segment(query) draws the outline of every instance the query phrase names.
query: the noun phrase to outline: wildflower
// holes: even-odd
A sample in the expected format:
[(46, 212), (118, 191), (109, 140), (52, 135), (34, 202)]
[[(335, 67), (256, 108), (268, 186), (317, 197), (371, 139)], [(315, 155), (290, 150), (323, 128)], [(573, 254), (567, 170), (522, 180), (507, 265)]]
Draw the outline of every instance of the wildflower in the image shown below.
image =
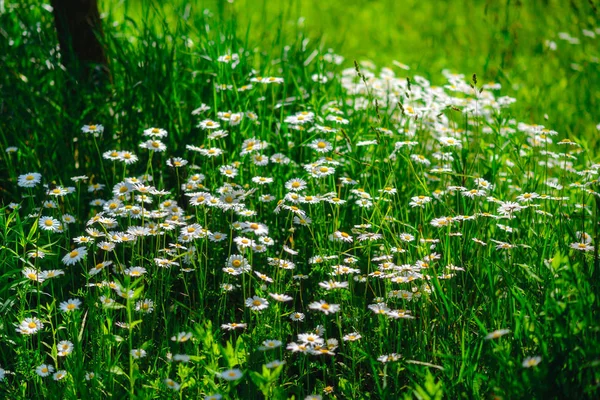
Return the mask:
[(251, 310), (256, 311), (261, 311), (267, 308), (269, 304), (267, 300), (263, 298), (257, 296), (253, 296), (253, 297), (246, 299), (245, 304), (247, 308), (248, 306)]
[(92, 134), (96, 137), (99, 137), (102, 132), (103, 134), (104, 129), (103, 125), (96, 124), (92, 124), (90, 125), (84, 125), (80, 130), (84, 133), (88, 133)]
[(67, 371), (63, 370), (60, 370), (53, 374), (53, 378), (56, 382), (57, 381), (64, 379), (67, 375)]
[(190, 361), (191, 359), (191, 357), (189, 355), (185, 354), (176, 354), (173, 356), (173, 360), (176, 361), (186, 363)]
[(379, 303), (375, 304), (371, 304), (367, 307), (376, 314), (385, 314), (389, 313), (390, 310), (385, 303)]
[(269, 296), (270, 296), (277, 301), (282, 302), (288, 302), (293, 300), (294, 299), (290, 296), (284, 294), (270, 293), (269, 292)]
[(136, 302), (135, 306), (135, 310), (139, 312), (142, 312), (148, 314), (153, 312), (154, 308), (154, 303), (152, 300), (148, 299), (144, 299)]
[(178, 391), (180, 388), (180, 384), (173, 380), (169, 378), (168, 378), (164, 380), (165, 385), (169, 388), (175, 391)]
[(343, 336), (343, 340), (353, 342), (351, 341), (356, 341), (362, 338), (362, 337), (358, 332), (354, 332)]
[(285, 187), (287, 190), (296, 191), (294, 192), (300, 191), (306, 188), (307, 184), (304, 180), (295, 178), (290, 180), (285, 183)]
[(334, 149), (330, 142), (320, 139), (316, 139), (307, 145), (307, 146), (319, 153), (325, 153), (329, 152)]
[(231, 165), (224, 165), (219, 168), (220, 173), (225, 176), (229, 178), (232, 178), (238, 175), (238, 169)]
[(401, 357), (399, 354), (395, 353), (390, 353), (392, 354), (384, 355), (383, 355), (377, 358), (377, 360), (383, 363), (393, 362), (394, 361), (398, 361)]
[(45, 216), (39, 219), (39, 227), (43, 230), (44, 230), (52, 232), (56, 232), (60, 230), (61, 226), (60, 222), (54, 218)]
[(251, 82), (264, 83), (264, 84), (275, 83), (280, 84), (284, 82), (284, 79), (279, 77), (264, 77), (258, 76), (250, 79)]
[(305, 316), (303, 313), (299, 312), (295, 312), (290, 315), (290, 319), (295, 322), (300, 322), (304, 320)]
[(247, 324), (243, 323), (229, 323), (227, 324), (222, 324), (221, 327), (223, 329), (233, 331), (231, 330), (241, 329), (245, 329), (247, 326)]
[(38, 318), (35, 317), (31, 318), (25, 318), (16, 329), (17, 332), (25, 335), (29, 335), (34, 334), (43, 328), (43, 323)]
[(349, 283), (345, 281), (341, 282), (330, 280), (331, 281), (320, 282), (318, 286), (322, 287), (327, 290), (330, 290), (342, 288), (347, 288)]
[(63, 312), (67, 313), (79, 309), (82, 303), (81, 300), (77, 299), (70, 299), (68, 300), (60, 303), (59, 307)]
[(52, 365), (43, 364), (39, 366), (38, 366), (35, 371), (40, 377), (46, 377), (53, 373), (55, 369)]
[(335, 241), (339, 241), (344, 242), (351, 243), (353, 240), (352, 236), (345, 232), (340, 231), (336, 231), (330, 236), (330, 240)]
[(262, 345), (258, 349), (262, 351), (275, 349), (276, 348), (281, 346), (282, 344), (282, 342), (278, 340), (265, 340)]
[(144, 358), (147, 354), (147, 352), (143, 349), (133, 349), (130, 351), (130, 355), (135, 359), (139, 359)]
[(42, 175), (38, 173), (34, 172), (35, 173), (29, 173), (22, 175), (19, 176), (17, 182), (18, 186), (26, 188), (32, 188), (34, 187), (41, 182)]
[(66, 340), (62, 340), (64, 341), (61, 341), (57, 344), (58, 356), (62, 356), (61, 357), (69, 355), (73, 352), (74, 348), (74, 346), (72, 342)]
[(28, 267), (22, 270), (22, 272), (25, 277), (33, 281), (40, 282), (40, 283), (44, 281), (44, 280), (41, 273), (33, 268)]
[(167, 131), (161, 128), (157, 128), (153, 127), (144, 130), (143, 135), (146, 136), (154, 137), (158, 138), (162, 138), (167, 136)]
[(227, 381), (234, 381), (240, 379), (243, 375), (242, 371), (238, 369), (230, 369), (222, 372), (219, 375), (221, 378)]
[(142, 148), (152, 151), (157, 152), (162, 152), (166, 150), (166, 145), (159, 140), (155, 140), (151, 139), (144, 142), (140, 143), (139, 147)]
[(523, 360), (522, 365), (525, 368), (529, 368), (537, 366), (541, 361), (542, 360), (540, 356), (536, 356), (532, 357), (528, 357)]
[(123, 162), (127, 165), (133, 164), (134, 163), (138, 161), (138, 157), (133, 153), (129, 151), (122, 151), (118, 153), (118, 155), (117, 159), (122, 162)]
[(200, 128), (206, 130), (218, 129), (220, 126), (221, 125), (217, 122), (207, 119), (208, 120), (201, 121), (198, 126)]
[(193, 334), (190, 332), (181, 332), (176, 335), (177, 336), (172, 336), (171, 339), (172, 341), (179, 342), (186, 342), (193, 337)]
[(331, 313), (335, 313), (339, 311), (341, 307), (337, 304), (330, 304), (324, 301), (325, 300), (321, 300), (317, 302), (313, 302), (309, 304), (309, 308), (313, 310), (320, 311), (327, 315)]
[(516, 212), (518, 212), (525, 208), (527, 208), (527, 206), (522, 206), (518, 203), (512, 202), (500, 202), (500, 206), (498, 209), (498, 213), (504, 216), (509, 215), (509, 216)]
[(588, 243), (582, 242), (576, 243), (571, 243), (570, 248), (584, 252), (591, 251), (595, 250), (594, 249), (594, 246), (593, 246)]
[(275, 360), (272, 361), (264, 365), (266, 366), (265, 367), (269, 369), (273, 369), (283, 365), (285, 364), (285, 361)]
[(511, 332), (507, 329), (500, 329), (491, 332), (485, 336), (486, 341), (487, 340), (496, 339), (501, 337)]
[(173, 158), (169, 158), (166, 163), (169, 167), (172, 167), (177, 168), (182, 167), (188, 164), (188, 161), (179, 157), (175, 157)]
[(87, 254), (86, 248), (84, 247), (78, 247), (63, 257), (62, 262), (67, 266), (76, 264), (79, 261)]
[(139, 277), (145, 274), (147, 271), (145, 268), (141, 267), (131, 267), (124, 270), (123, 273), (132, 277)]

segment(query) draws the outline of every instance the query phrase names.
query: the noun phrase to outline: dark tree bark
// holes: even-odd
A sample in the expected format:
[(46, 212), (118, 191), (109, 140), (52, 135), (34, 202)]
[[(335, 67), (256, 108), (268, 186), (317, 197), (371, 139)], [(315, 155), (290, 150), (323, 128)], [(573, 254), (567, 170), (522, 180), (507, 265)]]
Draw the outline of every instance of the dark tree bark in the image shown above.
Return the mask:
[(60, 44), (62, 62), (71, 77), (70, 81), (71, 91), (75, 92), (76, 84), (99, 86), (110, 81), (107, 57), (101, 42), (103, 34), (97, 0), (51, 0), (59, 44)]

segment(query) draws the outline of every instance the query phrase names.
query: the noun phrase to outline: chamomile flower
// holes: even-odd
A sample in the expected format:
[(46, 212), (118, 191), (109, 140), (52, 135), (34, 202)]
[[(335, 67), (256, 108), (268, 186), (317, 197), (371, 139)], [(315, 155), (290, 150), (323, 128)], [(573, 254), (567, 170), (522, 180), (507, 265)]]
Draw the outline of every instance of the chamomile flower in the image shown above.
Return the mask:
[(175, 381), (169, 378), (168, 378), (164, 380), (164, 384), (170, 389), (176, 391), (178, 391), (179, 390), (181, 385)]
[(219, 377), (227, 381), (234, 381), (240, 379), (243, 375), (242, 371), (238, 369), (230, 369), (224, 371), (219, 374)]
[(23, 174), (18, 177), (18, 181), (17, 182), (18, 186), (26, 188), (32, 188), (39, 184), (41, 181), (42, 176), (41, 174), (36, 172), (32, 172), (32, 173)]
[(258, 296), (254, 296), (246, 299), (245, 303), (246, 307), (247, 307), (254, 311), (261, 311), (267, 308), (268, 308), (269, 304), (267, 300)]
[(59, 307), (62, 311), (66, 313), (74, 311), (80, 308), (81, 304), (82, 304), (81, 300), (77, 299), (70, 299), (68, 300), (60, 303)]
[(155, 152), (162, 152), (166, 150), (166, 146), (162, 141), (158, 140), (151, 139), (144, 142), (140, 143), (139, 147), (145, 149)]
[(486, 341), (487, 340), (496, 339), (501, 337), (511, 332), (510, 331), (509, 329), (500, 329), (491, 332), (485, 336)]
[(523, 360), (522, 365), (525, 368), (529, 368), (537, 366), (541, 361), (542, 360), (540, 356), (535, 356), (531, 357), (528, 357)]
[(85, 247), (79, 247), (74, 249), (62, 258), (62, 262), (67, 266), (76, 264), (78, 262), (83, 259), (87, 253), (87, 251)]
[(104, 130), (104, 129), (103, 125), (97, 124), (92, 124), (88, 125), (84, 125), (80, 130), (84, 133), (88, 133), (96, 135), (94, 136), (99, 136)]
[(148, 136), (154, 138), (162, 138), (167, 136), (167, 131), (161, 128), (152, 127), (152, 128), (145, 129), (143, 133), (144, 136)]
[(147, 353), (144, 349), (133, 349), (130, 351), (130, 355), (131, 355), (133, 359), (140, 359), (146, 357)]
[(73, 351), (74, 350), (74, 346), (72, 342), (66, 340), (62, 340), (64, 341), (61, 341), (57, 344), (58, 356), (63, 357), (70, 355)]
[(56, 369), (51, 365), (46, 364), (42, 364), (37, 367), (36, 368), (35, 373), (41, 377), (46, 377), (53, 373)]
[(43, 328), (43, 324), (41, 320), (35, 317), (30, 318), (25, 318), (19, 325), (16, 329), (17, 332), (26, 335), (30, 335), (36, 333)]
[(313, 302), (308, 305), (311, 310), (320, 311), (327, 315), (329, 314), (338, 312), (340, 310), (340, 306), (337, 304), (330, 304), (323, 300), (321, 300), (317, 302)]
[(53, 374), (53, 378), (56, 382), (57, 381), (64, 379), (68, 374), (66, 370), (60, 370)]

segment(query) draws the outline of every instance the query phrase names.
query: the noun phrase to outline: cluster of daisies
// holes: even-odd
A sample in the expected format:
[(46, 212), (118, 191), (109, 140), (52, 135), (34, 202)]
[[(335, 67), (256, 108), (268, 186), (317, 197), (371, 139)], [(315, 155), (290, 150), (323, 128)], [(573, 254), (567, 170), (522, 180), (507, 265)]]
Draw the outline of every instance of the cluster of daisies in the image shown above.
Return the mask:
[[(149, 174), (126, 176), (111, 185), (92, 181), (86, 176), (72, 177), (75, 187), (42, 185), (44, 177), (35, 171), (18, 176), (17, 185), (30, 194), (42, 188), (45, 201), (28, 215), (53, 243), (68, 231), (67, 224), (86, 225), (70, 242), (51, 246), (46, 242), (27, 250), (22, 275), (35, 286), (65, 274), (67, 267), (84, 276), (89, 287), (102, 289), (95, 307), (117, 310), (131, 303), (139, 314), (158, 312), (154, 300), (120, 282), (140, 280), (149, 283), (159, 270), (185, 280), (188, 274), (203, 274), (203, 259), (223, 257), (210, 265), (224, 297), (243, 291), (244, 299), (233, 306), (254, 317), (244, 321), (219, 321), (222, 331), (257, 331), (271, 309), (285, 310), (276, 317), (297, 325), (306, 320), (320, 324), (302, 329), (293, 337), (265, 337), (258, 350), (266, 351), (285, 346), (288, 361), (300, 354), (334, 357), (341, 344), (360, 341), (364, 335), (342, 321), (341, 314), (357, 313), (356, 307), (335, 293), (351, 290), (368, 282), (381, 282), (378, 293), (362, 312), (400, 323), (418, 318), (418, 303), (434, 290), (431, 281), (450, 279), (465, 269), (460, 255), (441, 254), (440, 241), (473, 242), (481, 249), (492, 243), (496, 252), (530, 248), (519, 240), (521, 227), (565, 216), (560, 211), (571, 193), (595, 194), (590, 186), (596, 182), (600, 164), (578, 167), (579, 144), (567, 139), (556, 141), (557, 132), (544, 127), (505, 120), (500, 125), (498, 115), (515, 99), (495, 95), (501, 86), (467, 81), (464, 76), (443, 71), (448, 83), (437, 88), (424, 78), (399, 79), (393, 70), (364, 64), (342, 72), (337, 81), (346, 93), (345, 101), (330, 101), (321, 108), (288, 112), (277, 133), (290, 140), (283, 147), (266, 137), (247, 134), (235, 149), (225, 147), (225, 138), (245, 124), (265, 125), (253, 111), (214, 110), (204, 104), (193, 112), (205, 142), (186, 145), (186, 157), (169, 154), (168, 131), (154, 126), (143, 131), (139, 149), (103, 149), (103, 163), (122, 163), (131, 172), (153, 153), (163, 153), (164, 170), (175, 169), (181, 179), (177, 187), (157, 187), (154, 182), (168, 181)], [(463, 148), (477, 145), (480, 139), (499, 148), (519, 140), (519, 152), (502, 158), (500, 152), (479, 154), (469, 162), (498, 164), (495, 179), (477, 176), (478, 167), (466, 172), (457, 168), (467, 161), (458, 159)], [(83, 221), (65, 211), (65, 198), (85, 189), (92, 195), (93, 216)], [(33, 315), (15, 322), (15, 331), (21, 335), (48, 334), (42, 317)], [(569, 246), (584, 253), (595, 250), (591, 235), (580, 229)], [(37, 375), (62, 380), (68, 373), (56, 363), (37, 366)], [(399, 348), (390, 348), (388, 354), (372, 354), (380, 363), (389, 363), (402, 359)], [(81, 299), (70, 298), (59, 305), (65, 315), (84, 308)], [(220, 380), (238, 381), (245, 375), (241, 369), (228, 369), (217, 373)], [(37, 260), (60, 252), (61, 268), (47, 269)], [(284, 84), (282, 77), (252, 77), (245, 87), (261, 84)], [(68, 357), (73, 351), (72, 337), (57, 342), (58, 357)], [(103, 125), (85, 125), (81, 131), (102, 143)], [(415, 173), (420, 184), (412, 186), (394, 173), (401, 167)], [(176, 343), (197, 340), (191, 332), (176, 332), (170, 339)], [(457, 125), (449, 115), (457, 110), (470, 117), (468, 126)], [(134, 360), (150, 357), (149, 351), (139, 347), (127, 349)], [(236, 67), (238, 54), (226, 54), (216, 61)], [(387, 179), (373, 178), (379, 172), (366, 166), (387, 165)], [(182, 383), (166, 376), (164, 386), (177, 391)], [(190, 362), (188, 354), (169, 354), (168, 360)], [(266, 368), (282, 367), (287, 361), (272, 357)], [(491, 332), (487, 339), (496, 339), (510, 332), (505, 330)], [(540, 359), (533, 357), (522, 362), (525, 367), (536, 366)], [(329, 333), (322, 321), (338, 321)], [(589, 213), (589, 204), (577, 204), (576, 210)], [(309, 278), (318, 283), (313, 288), (300, 285)], [(523, 162), (535, 155), (537, 166)], [(465, 176), (460, 185), (451, 176)], [(471, 223), (482, 229), (463, 229)], [(464, 239), (464, 231), (478, 233)], [(100, 379), (90, 371), (86, 379)], [(373, 124), (373, 129), (359, 129), (366, 124)], [(310, 248), (295, 248), (295, 241)], [(18, 213), (19, 203), (10, 203)]]

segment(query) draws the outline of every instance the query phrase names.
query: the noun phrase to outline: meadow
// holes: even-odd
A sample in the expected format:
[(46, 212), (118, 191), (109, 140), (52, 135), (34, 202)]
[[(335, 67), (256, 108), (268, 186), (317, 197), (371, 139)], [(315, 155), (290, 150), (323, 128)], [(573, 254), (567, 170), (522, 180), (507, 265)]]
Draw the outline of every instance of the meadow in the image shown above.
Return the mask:
[(0, 2), (0, 334), (0, 398), (23, 399), (439, 399), (598, 398), (600, 394), (600, 294), (598, 161), (600, 29), (596, 2), (457, 1), (453, 2), (394, 1), (188, 2), (131, 2), (112, 0), (101, 3), (105, 45), (111, 71), (111, 83), (73, 91), (61, 61), (50, 7), (33, 0)]

